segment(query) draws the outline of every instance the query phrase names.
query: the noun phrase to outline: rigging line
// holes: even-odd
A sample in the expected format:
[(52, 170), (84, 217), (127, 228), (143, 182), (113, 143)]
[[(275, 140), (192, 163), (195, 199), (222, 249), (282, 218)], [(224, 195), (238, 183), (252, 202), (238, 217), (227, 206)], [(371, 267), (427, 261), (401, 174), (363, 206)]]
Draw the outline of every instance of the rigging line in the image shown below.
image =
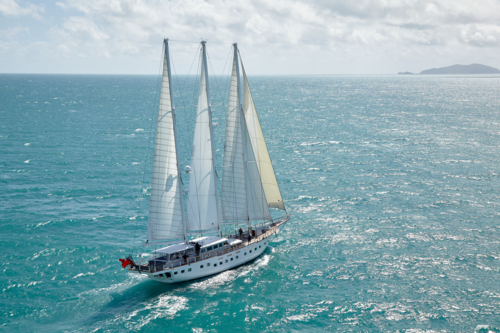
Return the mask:
[[(174, 63), (172, 58), (171, 56), (171, 60), (175, 75), (177, 81), (177, 85), (180, 92), (179, 92), (181, 99), (181, 100), (183, 107), (187, 109), (183, 94), (181, 93), (186, 89), (182, 89), (186, 86), (187, 79), (188, 80), (195, 61), (197, 59), (198, 53), (199, 51), (200, 53), (200, 48), (198, 47), (190, 67), (189, 71), (184, 80), (182, 87), (179, 81), (178, 75), (176, 71)], [(185, 137), (180, 140), (182, 142), (189, 142), (186, 137), (188, 136), (187, 131), (180, 131), (179, 135)], [(187, 119), (185, 113), (184, 112), (184, 117), (186, 121)]]
[[(219, 97), (222, 102), (222, 104), (225, 109), (225, 104), (224, 99), (220, 91), (220, 88), (213, 66), (209, 55), (207, 51), (207, 56), (213, 75), (217, 87), (217, 91), (219, 95)], [(228, 54), (223, 70), (221, 74), (221, 80), (224, 73), (228, 62), (229, 57), (231, 53), (232, 47), (231, 47)], [(220, 137), (220, 126), (217, 127), (216, 137)], [(221, 180), (222, 179), (218, 177), (219, 180)], [(219, 120), (219, 125), (220, 125), (220, 121)], [(218, 176), (218, 174), (216, 171), (217, 175)]]
[[(193, 144), (194, 137), (192, 132), (188, 129), (189, 119), (195, 112), (197, 100), (195, 104), (196, 97), (198, 93), (196, 87), (197, 83), (201, 80), (198, 71), (200, 63), (200, 58), (199, 54), (201, 51), (201, 45), (200, 45), (193, 61), (192, 66), (194, 65), (194, 62), (197, 58), (198, 60), (197, 68), (194, 79), (192, 81), (193, 88), (191, 89), (192, 95), (190, 98), (190, 103), (188, 109), (187, 107), (187, 112), (183, 112), (184, 120), (184, 124), (186, 128), (185, 134), (184, 149), (188, 150), (192, 148)], [(185, 164), (191, 164), (192, 151), (186, 155)], [(185, 83), (186, 85), (189, 78), (190, 77), (186, 77)]]
[[(162, 56), (160, 58), (160, 62), (157, 79), (155, 93), (155, 101), (151, 116), (150, 127), (149, 135), (147, 139), (148, 141), (148, 145), (146, 151), (146, 156), (144, 161), (144, 165), (143, 178), (141, 186), (141, 194), (139, 199), (138, 216), (140, 212), (144, 195), (144, 188), (146, 172), (148, 157), (149, 159), (149, 154), (151, 139), (151, 135), (153, 128), (154, 118), (155, 118), (154, 114), (155, 110), (159, 109), (158, 88), (160, 81), (161, 75), (160, 75), (163, 63), (164, 56), (165, 52), (165, 46), (163, 42), (162, 52)], [(132, 257), (134, 252), (137, 236), (137, 228), (139, 220), (140, 219), (136, 219), (135, 227), (134, 232), (134, 238), (132, 252)]]
[[(188, 43), (197, 43), (197, 44), (201, 42), (199, 41), (191, 41), (177, 40), (169, 39), (169, 41), (179, 42)], [(231, 43), (215, 42), (209, 42), (212, 44), (219, 44), (228, 45), (232, 45)], [(205, 40), (207, 43), (208, 41)], [(203, 40), (204, 39), (200, 38), (201, 39)]]

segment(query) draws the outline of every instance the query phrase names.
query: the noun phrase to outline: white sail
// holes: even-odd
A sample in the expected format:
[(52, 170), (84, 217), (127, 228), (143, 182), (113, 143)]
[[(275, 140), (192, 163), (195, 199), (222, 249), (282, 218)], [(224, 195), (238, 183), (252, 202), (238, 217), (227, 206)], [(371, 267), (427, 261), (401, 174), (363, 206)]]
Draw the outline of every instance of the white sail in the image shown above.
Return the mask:
[(251, 221), (262, 220), (272, 220), (270, 213), (265, 194), (259, 173), (258, 165), (252, 148), (252, 142), (246, 125), (244, 125), (246, 152), (246, 173), (247, 195), (249, 218)]
[(183, 213), (182, 207), (181, 188), (177, 159), (174, 126), (175, 122), (172, 105), (168, 57), (168, 43), (165, 41), (165, 51), (161, 92), (155, 146), (151, 191), (148, 225), (148, 241), (180, 239), (184, 238)]
[(244, 87), (243, 110), (249, 135), (251, 140), (254, 155), (260, 176), (268, 206), (274, 208), (285, 210), (285, 208), (278, 184), (261, 127), (247, 79), (245, 71), (242, 65)]
[(190, 174), (188, 199), (187, 208), (187, 231), (195, 232), (198, 231), (215, 231), (219, 229), (219, 218), (217, 178), (216, 174), (212, 139), (211, 118), (208, 90), (208, 84), (206, 66), (206, 56), (203, 42), (203, 60), (201, 66), (201, 73), (199, 95), (195, 127), (193, 143), (191, 164), (192, 170)]
[(222, 211), (224, 221), (248, 221), (248, 217), (244, 156), (243, 145), (242, 126), (241, 107), (238, 88), (237, 63), (237, 58), (234, 58), (233, 65), (227, 116), (224, 156), (223, 163), (223, 173), (221, 191)]

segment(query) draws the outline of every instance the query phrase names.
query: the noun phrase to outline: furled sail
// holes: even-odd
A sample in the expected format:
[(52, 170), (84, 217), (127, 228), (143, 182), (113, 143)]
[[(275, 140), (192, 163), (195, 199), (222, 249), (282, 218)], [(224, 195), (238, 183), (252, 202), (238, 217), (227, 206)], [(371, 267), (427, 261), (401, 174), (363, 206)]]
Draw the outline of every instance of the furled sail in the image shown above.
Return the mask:
[(283, 201), (272, 164), (255, 107), (245, 71), (242, 65), (244, 87), (243, 110), (252, 146), (255, 159), (257, 165), (268, 206), (274, 208), (285, 210), (285, 207)]
[(214, 148), (212, 140), (212, 134), (211, 112), (209, 102), (205, 46), (203, 41), (203, 60), (201, 63), (201, 73), (198, 104), (196, 118), (193, 143), (191, 164), (192, 170), (190, 174), (188, 199), (187, 206), (187, 231), (195, 232), (198, 231), (214, 231), (219, 230), (218, 186), (215, 165)]
[(241, 107), (238, 88), (237, 59), (234, 59), (231, 80), (227, 119), (223, 165), (223, 173), (221, 189), (221, 196), (223, 220), (227, 222), (232, 221), (248, 221), (248, 215), (244, 157), (243, 144)]
[(168, 41), (165, 41), (165, 50), (159, 112), (158, 117), (153, 168), (148, 226), (148, 241), (163, 240), (174, 240), (184, 238), (184, 234), (181, 181), (178, 168), (175, 138), (175, 117), (173, 110), (170, 82), (168, 45)]

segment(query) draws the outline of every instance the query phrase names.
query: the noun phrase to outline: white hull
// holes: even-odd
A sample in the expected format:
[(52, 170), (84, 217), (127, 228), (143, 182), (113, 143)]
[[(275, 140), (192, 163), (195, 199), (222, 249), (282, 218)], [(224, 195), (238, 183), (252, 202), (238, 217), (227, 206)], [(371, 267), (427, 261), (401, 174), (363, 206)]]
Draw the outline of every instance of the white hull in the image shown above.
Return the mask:
[(148, 271), (143, 269), (139, 270), (133, 267), (129, 267), (129, 271), (134, 273), (143, 274), (156, 281), (164, 283), (175, 283), (197, 279), (217, 274), (244, 264), (260, 256), (268, 246), (271, 236), (279, 232), (279, 227), (283, 225), (290, 219), (287, 215), (285, 218), (273, 225), (271, 229), (259, 236), (255, 238), (250, 242), (237, 247), (232, 250), (223, 250), (221, 255), (208, 254), (208, 258), (202, 260), (198, 260), (174, 267), (165, 267), (161, 269), (152, 270)]
[[(220, 273), (227, 270), (231, 269), (246, 263), (258, 257), (264, 252), (268, 245), (269, 239), (267, 238), (223, 255), (210, 258), (193, 263), (152, 273), (141, 272), (141, 273), (158, 282), (167, 283), (174, 283), (192, 280), (201, 278)], [(167, 277), (167, 273), (170, 273), (170, 277)]]

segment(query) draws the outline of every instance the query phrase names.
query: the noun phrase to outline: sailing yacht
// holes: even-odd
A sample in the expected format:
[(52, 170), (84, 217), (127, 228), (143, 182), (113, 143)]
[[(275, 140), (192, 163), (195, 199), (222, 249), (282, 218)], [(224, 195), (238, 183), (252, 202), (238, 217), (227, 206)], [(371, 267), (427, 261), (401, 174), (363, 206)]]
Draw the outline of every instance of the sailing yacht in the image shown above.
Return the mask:
[[(172, 91), (169, 48), (169, 41), (165, 38), (162, 83), (156, 135), (147, 236), (145, 245), (155, 247), (148, 257), (135, 260), (131, 257), (120, 260), (129, 272), (143, 274), (156, 281), (166, 283), (175, 283), (210, 276), (244, 264), (260, 256), (266, 249), (272, 236), (289, 220), (268, 151), (243, 65), (241, 62), (243, 87), (240, 81), (240, 59), (237, 44), (233, 44), (233, 61), (226, 127), (222, 178), (219, 182), (216, 167), (215, 144), (209, 88), (206, 48), (206, 41), (201, 42), (201, 71), (191, 159), (191, 165), (183, 176), (179, 155), (176, 116)], [(189, 191), (185, 199), (183, 178), (189, 176)], [(284, 215), (273, 219), (270, 209), (283, 211)], [(223, 228), (232, 230), (227, 234), (223, 234)]]

